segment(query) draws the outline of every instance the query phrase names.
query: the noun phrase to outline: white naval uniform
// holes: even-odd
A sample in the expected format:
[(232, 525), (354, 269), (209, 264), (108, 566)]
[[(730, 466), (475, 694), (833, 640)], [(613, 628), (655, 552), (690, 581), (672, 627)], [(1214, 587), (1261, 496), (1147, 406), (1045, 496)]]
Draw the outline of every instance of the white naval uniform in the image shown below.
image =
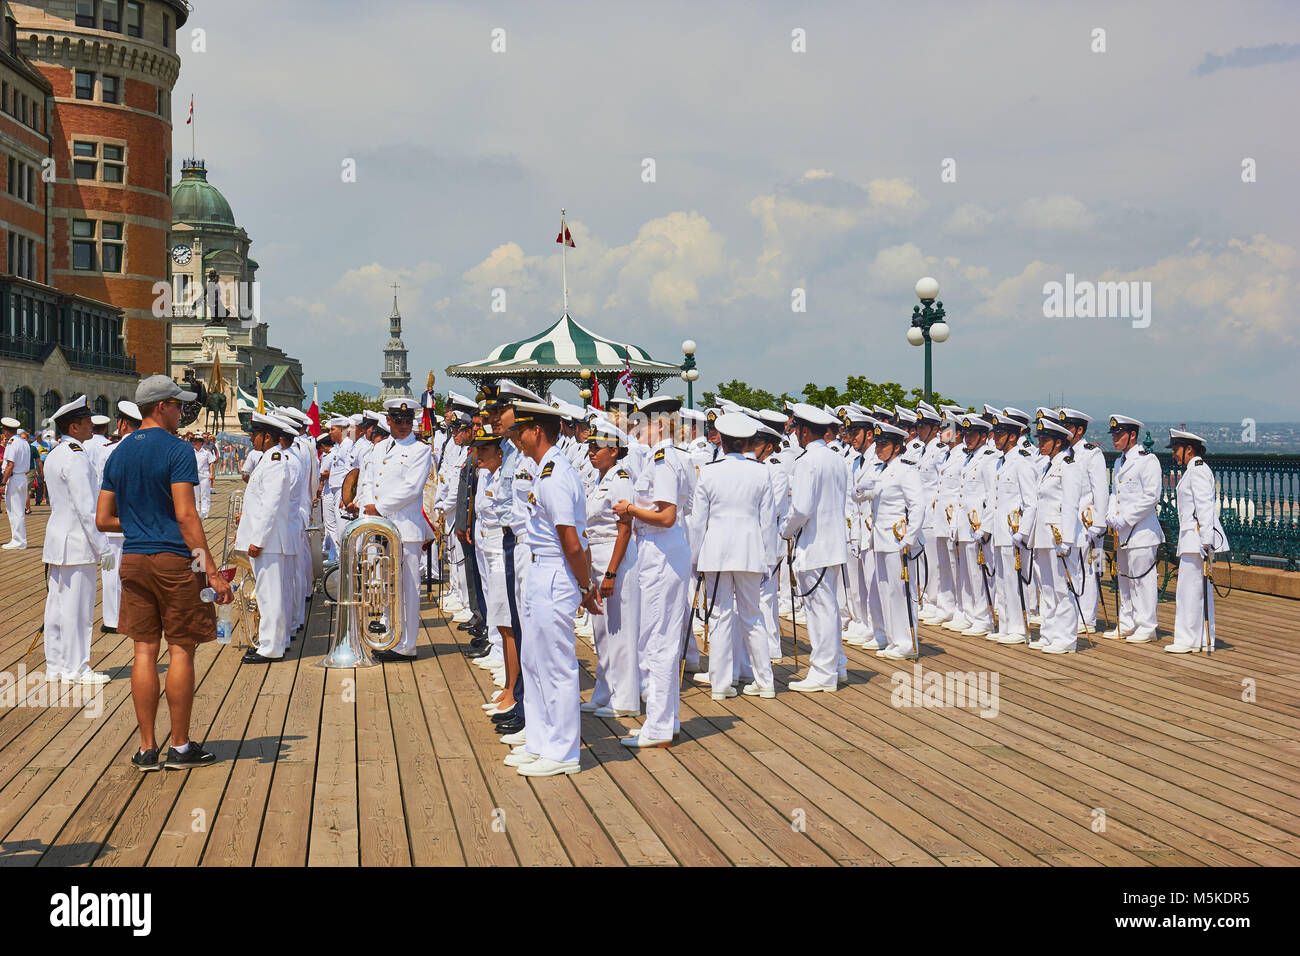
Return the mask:
[[(614, 594), (603, 600), (603, 615), (591, 615), (597, 663), (591, 703), (598, 707), (608, 706), (618, 711), (640, 712), (640, 672), (637, 649), (640, 618), (636, 535), (629, 535), (627, 546), (614, 580)], [(633, 501), (635, 496), (631, 474), (617, 463), (602, 476), (587, 497), (586, 535), (590, 550), (593, 579), (602, 581), (611, 562), (617, 535), (619, 519), (613, 512), (613, 505), (620, 500)]]
[(939, 547), (935, 525), (935, 505), (937, 500), (940, 480), (939, 469), (945, 458), (947, 447), (937, 436), (924, 445), (920, 458), (919, 469), (922, 482), (924, 512), (922, 549), (925, 557), (923, 581), (915, 583), (923, 587), (924, 608), (928, 611), (937, 609), (939, 586)]
[(774, 543), (765, 531), (775, 524), (775, 507), (768, 467), (737, 452), (703, 467), (691, 505), (691, 547), (712, 608), (716, 608), (717, 622), (712, 626), (709, 653), (709, 675), (713, 693), (723, 693), (734, 683), (743, 666), (740, 656), (742, 645), (758, 688), (774, 689), (770, 658), (770, 643), (764, 629), (761, 599), (762, 580), (775, 561)]
[(499, 467), (494, 473), (479, 467), (475, 489), (474, 512), (477, 518), (473, 523), (475, 556), (486, 609), (485, 622), (490, 649), (488, 657), (493, 661), (505, 663), (500, 628), (512, 627), (504, 562), (504, 543), (503, 530), (498, 517), (497, 498), (502, 492), (503, 467)]
[(665, 529), (635, 519), (632, 527), (637, 538), (638, 584), (640, 592), (638, 652), (645, 696), (645, 721), (639, 733), (647, 740), (669, 741), (679, 729), (681, 661), (684, 641), (689, 634), (689, 599), (691, 579), (691, 551), (686, 531), (693, 482), (693, 465), (665, 438), (654, 447), (649, 460), (635, 480), (633, 505), (652, 511), (657, 501), (676, 506), (676, 521)]
[(337, 556), (338, 516), (337, 504), (338, 486), (334, 482), (334, 474), (341, 461), (339, 446), (334, 446), (320, 458), (320, 473), (323, 479), (321, 490), (321, 514), (323, 526), (323, 543), (327, 560), (335, 560)]
[(1077, 540), (1083, 580), (1074, 582), (1076, 589), (1081, 591), (1080, 600), (1084, 620), (1089, 628), (1095, 630), (1104, 558), (1102, 540), (1106, 530), (1106, 517), (1108, 513), (1109, 476), (1103, 450), (1096, 444), (1081, 440), (1072, 447), (1075, 466), (1081, 473), (1080, 511), (1091, 509), (1091, 524), (1085, 525), (1081, 516)]
[(769, 644), (769, 654), (772, 661), (779, 661), (783, 656), (779, 615), (782, 596), (782, 581), (786, 582), (784, 600), (789, 601), (788, 572), (784, 565), (786, 555), (784, 543), (780, 537), (780, 527), (788, 512), (789, 502), (789, 487), (788, 464), (783, 457), (789, 453), (777, 451), (769, 455), (762, 463), (766, 466), (774, 502), (773, 524), (768, 531), (771, 550), (771, 561), (762, 583), (763, 621)]
[(97, 529), (95, 518), (97, 498), (93, 463), (78, 441), (66, 436), (46, 455), (44, 475), (51, 511), (45, 534), (42, 559), (49, 566), (48, 593), (44, 618), (44, 637), (47, 673), (73, 680), (88, 672), (95, 598), (95, 566), (110, 549), (104, 534)]
[[(1074, 650), (1077, 645), (1078, 610), (1070, 585), (1077, 591), (1080, 585), (1081, 567), (1075, 542), (1079, 533), (1079, 501), (1082, 491), (1082, 471), (1074, 467), (1072, 452), (1064, 450), (1049, 460), (1040, 455), (1043, 474), (1037, 485), (1034, 524), (1030, 543), (1034, 550), (1035, 571), (1040, 585), (1040, 638), (1045, 646)], [(1052, 528), (1059, 532), (1064, 556), (1059, 555)]]
[(3, 460), (0, 464), (0, 479), (5, 471), (5, 463), (13, 463), (12, 474), (5, 487), (5, 505), (10, 531), (10, 543), (15, 545), (15, 549), (27, 547), (26, 512), (29, 471), (31, 467), (31, 445), (19, 435), (14, 435), (5, 446)]
[(531, 565), (522, 608), (526, 638), (520, 648), (526, 711), (528, 752), (562, 763), (578, 762), (580, 749), (580, 690), (573, 621), (581, 602), (581, 590), (563, 554), (557, 527), (573, 526), (581, 542), (585, 529), (586, 505), (581, 478), (562, 451), (553, 445), (535, 465), (537, 477), (525, 501)]
[(919, 652), (919, 646), (914, 643), (915, 607), (909, 612), (908, 603), (915, 603), (915, 581), (903, 581), (903, 549), (912, 555), (917, 549), (922, 538), (924, 508), (922, 484), (916, 460), (906, 457), (907, 452), (901, 449), (891, 460), (860, 468), (855, 477), (855, 498), (871, 503), (871, 542), (876, 564), (874, 586), (878, 594), (889, 648), (895, 652), (909, 655)]
[(889, 644), (879, 589), (876, 584), (876, 558), (873, 545), (873, 523), (871, 502), (857, 493), (857, 480), (867, 472), (874, 472), (880, 463), (872, 441), (854, 460), (848, 492), (847, 507), (850, 558), (847, 562), (850, 600), (856, 601), (854, 616), (865, 626), (866, 634), (847, 638), (850, 644), (872, 650), (882, 650)]
[(928, 622), (933, 624), (952, 623), (953, 629), (964, 630), (971, 625), (958, 606), (959, 579), (961, 574), (956, 541), (957, 513), (957, 497), (960, 488), (962, 469), (968, 457), (964, 445), (958, 444), (946, 449), (938, 464), (939, 482), (933, 512), (933, 531), (937, 558), (934, 573), (937, 577), (934, 614)]
[(366, 504), (373, 504), (380, 515), (393, 522), (401, 536), (402, 639), (392, 650), (407, 657), (415, 654), (420, 625), (420, 570), (423, 545), (427, 535), (428, 524), (423, 517), (422, 493), (431, 465), (431, 447), (411, 434), (404, 439), (386, 438), (373, 447), (368, 458), (369, 480), (364, 494)]
[[(462, 543), (452, 531), (455, 520), (460, 483), (460, 475), (468, 456), (466, 447), (450, 441), (444, 448), (437, 495), (435, 499), (435, 508), (443, 514), (445, 533), (445, 555), (447, 567), (441, 571), (450, 584), (451, 600), (444, 603), (452, 606), (469, 607), (473, 603), (468, 595), (465, 575), (460, 568), (466, 557)], [(452, 574), (452, 568), (458, 569)]]
[(302, 625), (305, 614), (301, 585), (300, 565), (305, 555), (304, 547), (306, 514), (302, 507), (306, 485), (310, 477), (307, 467), (295, 445), (279, 449), (288, 465), (290, 486), (285, 506), (290, 530), (291, 551), (286, 553), (286, 566), (283, 577), (286, 615), (290, 634)]
[(287, 649), (290, 630), (289, 612), (294, 602), (289, 575), (297, 541), (293, 533), (295, 508), (290, 494), (296, 466), (289, 451), (274, 447), (260, 456), (245, 488), (241, 513), (234, 544), (235, 550), (247, 552), (251, 545), (262, 549), (258, 556), (249, 556), (254, 578), (254, 593), (260, 618), (256, 644), (256, 652), (266, 658), (281, 659)]
[[(1173, 645), (1204, 649), (1205, 601), (1207, 594), (1204, 577), (1205, 551), (1220, 553), (1231, 549), (1215, 509), (1215, 485), (1212, 471), (1203, 458), (1196, 456), (1189, 461), (1176, 486), (1176, 500), (1179, 522), (1177, 545), (1179, 560), (1176, 593), (1175, 623)], [(1209, 629), (1211, 642), (1215, 641), (1214, 590), (1211, 585), (1208, 589)]]
[(1157, 554), (1165, 536), (1156, 513), (1162, 490), (1162, 470), (1157, 456), (1144, 448), (1132, 447), (1117, 458), (1113, 470), (1113, 485), (1108, 504), (1108, 524), (1114, 529), (1117, 546), (1117, 565), (1119, 604), (1115, 636), (1154, 639), (1156, 635), (1158, 590)]
[(198, 483), (195, 488), (195, 498), (196, 508), (201, 519), (205, 519), (210, 515), (212, 489), (211, 467), (217, 459), (206, 446), (202, 446), (194, 452), (199, 479)]
[[(1030, 577), (1032, 554), (1026, 547), (1016, 548), (1009, 518), (1015, 521), (1020, 533), (1027, 539), (1034, 522), (1039, 472), (1028, 452), (1017, 445), (998, 457), (993, 472), (993, 499), (990, 511), (990, 528), (997, 561), (994, 598), (998, 617), (998, 634), (1028, 638), (1026, 623), (1028, 596), (1023, 589), (1030, 587), (1023, 582)], [(1020, 552), (1021, 571), (1016, 570), (1016, 550)], [(1025, 601), (1023, 609), (1020, 601), (1023, 594)]]
[[(993, 556), (983, 537), (992, 534), (990, 505), (993, 497), (993, 468), (1000, 453), (987, 441), (969, 455), (962, 469), (954, 515), (960, 569), (958, 598), (960, 611), (969, 622), (969, 629), (977, 628), (987, 633), (994, 631), (990, 599), (996, 581), (988, 579), (993, 573)], [(979, 531), (975, 531), (975, 522), (979, 523)]]
[[(101, 566), (100, 575), (102, 596), (101, 609), (102, 622), (104, 626), (116, 629), (119, 623), (121, 594), (120, 567), (125, 536), (119, 532), (105, 532), (105, 538), (114, 556), (111, 568), (106, 569)], [(108, 459), (119, 443), (111, 442), (103, 435), (94, 435), (83, 446), (90, 457), (95, 473), (95, 484), (94, 488), (96, 500), (102, 484), (104, 468)]]
[(843, 654), (841, 625), (833, 580), (847, 559), (847, 541), (843, 524), (847, 487), (847, 471), (843, 459), (819, 439), (810, 444), (792, 465), (790, 480), (790, 507), (781, 531), (782, 537), (794, 541), (794, 565), (796, 580), (805, 609), (811, 654), (806, 680), (822, 686), (836, 688)]

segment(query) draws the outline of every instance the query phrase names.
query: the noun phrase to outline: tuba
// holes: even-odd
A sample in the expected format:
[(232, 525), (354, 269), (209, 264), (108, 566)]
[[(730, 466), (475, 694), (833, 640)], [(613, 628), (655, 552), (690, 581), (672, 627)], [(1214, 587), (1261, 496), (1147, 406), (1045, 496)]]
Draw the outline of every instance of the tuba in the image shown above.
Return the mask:
[(229, 494), (221, 566), (234, 590), (234, 602), (244, 626), (243, 631), (244, 646), (256, 649), (258, 632), (260, 627), (260, 614), (255, 597), (255, 577), (249, 556), (246, 551), (233, 547), (242, 513), (244, 490), (238, 490)]
[(341, 580), (341, 593), (337, 601), (326, 601), (339, 609), (328, 652), (316, 666), (328, 668), (352, 668), (373, 666), (370, 651), (390, 650), (400, 642), (402, 633), (401, 563), (401, 537), (393, 522), (381, 516), (364, 515), (348, 523), (342, 538), (338, 569)]

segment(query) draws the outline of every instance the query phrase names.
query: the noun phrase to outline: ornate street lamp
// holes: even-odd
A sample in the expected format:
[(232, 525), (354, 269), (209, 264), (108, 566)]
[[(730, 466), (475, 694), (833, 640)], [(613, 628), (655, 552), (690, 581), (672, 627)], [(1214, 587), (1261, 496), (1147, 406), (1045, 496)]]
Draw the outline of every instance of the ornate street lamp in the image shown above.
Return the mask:
[(687, 384), (688, 392), (688, 408), (693, 409), (693, 383), (700, 378), (695, 359), (696, 343), (692, 340), (685, 340), (681, 347), (684, 354), (684, 360), (681, 366), (680, 378)]
[(933, 277), (925, 277), (916, 282), (915, 291), (922, 304), (914, 307), (907, 339), (914, 346), (924, 345), (924, 398), (928, 403), (932, 398), (932, 373), (931, 342), (943, 342), (948, 338), (949, 328), (946, 323), (942, 302), (936, 301), (940, 285)]
[(592, 374), (591, 370), (587, 368), (580, 369), (580, 377), (583, 381), (583, 386), (580, 391), (580, 396), (585, 403), (589, 403), (592, 396), (592, 391), (589, 384)]

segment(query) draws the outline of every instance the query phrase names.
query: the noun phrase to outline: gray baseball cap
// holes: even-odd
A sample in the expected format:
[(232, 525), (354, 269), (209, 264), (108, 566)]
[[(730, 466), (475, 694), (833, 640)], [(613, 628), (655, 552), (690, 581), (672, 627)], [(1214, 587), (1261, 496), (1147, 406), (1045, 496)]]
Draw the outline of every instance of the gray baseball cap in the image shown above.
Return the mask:
[(135, 398), (136, 406), (142, 406), (173, 398), (186, 402), (194, 401), (197, 397), (196, 393), (183, 390), (179, 385), (166, 375), (156, 374), (142, 380), (137, 387)]

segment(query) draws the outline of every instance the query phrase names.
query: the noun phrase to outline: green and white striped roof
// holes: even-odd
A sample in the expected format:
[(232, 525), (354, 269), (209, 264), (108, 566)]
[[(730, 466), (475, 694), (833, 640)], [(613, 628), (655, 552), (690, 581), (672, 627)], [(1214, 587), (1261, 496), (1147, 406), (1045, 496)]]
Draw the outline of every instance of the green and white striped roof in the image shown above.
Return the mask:
[(583, 368), (599, 371), (623, 371), (626, 360), (633, 373), (656, 375), (676, 375), (680, 367), (675, 364), (654, 361), (644, 349), (637, 346), (616, 342), (596, 335), (580, 325), (567, 314), (539, 335), (496, 347), (486, 358), (446, 368), (448, 375), (474, 378), (506, 375), (513, 371), (536, 372), (576, 372)]

